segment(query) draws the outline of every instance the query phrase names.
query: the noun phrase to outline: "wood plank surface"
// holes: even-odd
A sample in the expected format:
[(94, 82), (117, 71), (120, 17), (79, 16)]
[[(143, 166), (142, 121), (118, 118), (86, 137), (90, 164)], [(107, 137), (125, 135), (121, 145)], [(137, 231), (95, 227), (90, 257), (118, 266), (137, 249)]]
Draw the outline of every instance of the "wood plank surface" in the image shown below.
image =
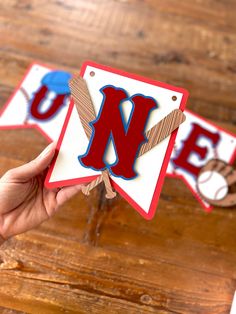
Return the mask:
[[(0, 248), (0, 313), (102, 313), (176, 313), (228, 314), (236, 287), (236, 209), (216, 209), (210, 214), (204, 211), (183, 182), (176, 179), (166, 178), (157, 213), (152, 221), (145, 221), (120, 197), (109, 201), (105, 200), (102, 187), (92, 192), (90, 198), (80, 194), (71, 200), (51, 219), (38, 228), (9, 240)], [(188, 108), (236, 134), (236, 2), (232, 0), (225, 1), (213, 0), (101, 0), (54, 0), (50, 1), (26, 0), (2, 0), (0, 4), (0, 109), (19, 82), (30, 63), (36, 60), (77, 74), (82, 63), (88, 59), (186, 88), (190, 93)], [(9, 169), (31, 160), (46, 146), (47, 142), (36, 130), (0, 130), (0, 175)]]

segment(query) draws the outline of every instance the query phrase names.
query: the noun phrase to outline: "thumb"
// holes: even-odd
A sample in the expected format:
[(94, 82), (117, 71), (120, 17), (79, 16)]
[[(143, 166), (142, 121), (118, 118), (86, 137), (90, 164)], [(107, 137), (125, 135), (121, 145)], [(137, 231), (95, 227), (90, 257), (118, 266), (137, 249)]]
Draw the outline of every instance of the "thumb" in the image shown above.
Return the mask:
[(16, 180), (22, 180), (20, 181), (28, 180), (41, 173), (48, 167), (52, 160), (54, 156), (56, 148), (56, 143), (54, 142), (52, 143), (46, 147), (40, 155), (30, 162), (26, 164), (19, 167), (13, 169), (8, 172), (8, 177), (10, 176), (11, 179)]

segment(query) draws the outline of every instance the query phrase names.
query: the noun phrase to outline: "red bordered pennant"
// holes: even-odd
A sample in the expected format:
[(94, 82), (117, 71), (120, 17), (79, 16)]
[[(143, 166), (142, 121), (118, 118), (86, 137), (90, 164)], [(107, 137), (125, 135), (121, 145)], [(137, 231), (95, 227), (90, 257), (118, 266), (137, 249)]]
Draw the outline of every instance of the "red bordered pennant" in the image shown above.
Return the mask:
[[(158, 106), (151, 114), (145, 129), (146, 135), (155, 126), (175, 110), (183, 110), (186, 104), (188, 93), (184, 89), (178, 88), (159, 82), (141, 77), (91, 62), (87, 62), (82, 66), (81, 75), (86, 82), (91, 99), (93, 104), (96, 117), (98, 116), (104, 99), (103, 91), (105, 87), (112, 86), (126, 91), (128, 95), (141, 95), (155, 100)], [(177, 129), (165, 138), (157, 145), (146, 153), (140, 156), (135, 162), (135, 166), (138, 176), (130, 180), (114, 175), (109, 168), (111, 186), (125, 198), (141, 215), (147, 219), (151, 219), (154, 214), (158, 201), (166, 171), (177, 133)], [(89, 183), (101, 176), (103, 169), (98, 170), (91, 167), (85, 167), (79, 162), (78, 157), (84, 154), (88, 148), (89, 141), (77, 110), (74, 105), (74, 101), (71, 101), (68, 112), (58, 143), (58, 153), (48, 173), (45, 183), (47, 187), (51, 188), (68, 185)], [(114, 163), (115, 145), (110, 145), (106, 156), (108, 164)], [(126, 119), (131, 118), (132, 106), (128, 100), (122, 109)]]

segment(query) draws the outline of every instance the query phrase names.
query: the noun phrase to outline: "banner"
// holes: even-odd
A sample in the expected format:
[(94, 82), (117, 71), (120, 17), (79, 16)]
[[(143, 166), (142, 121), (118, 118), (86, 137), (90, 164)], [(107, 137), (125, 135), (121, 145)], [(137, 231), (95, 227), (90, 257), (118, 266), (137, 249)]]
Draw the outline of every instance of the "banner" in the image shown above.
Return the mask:
[[(59, 71), (37, 63), (33, 63), (30, 67), (23, 79), (12, 96), (2, 110), (0, 114), (0, 129), (29, 128), (35, 128), (50, 141), (57, 141), (61, 132), (64, 121), (69, 107), (70, 97), (70, 91), (68, 83), (72, 76), (71, 74), (63, 71)], [(189, 110), (185, 110), (186, 120), (180, 127), (178, 133), (175, 144), (167, 170), (167, 175), (171, 177), (182, 179), (203, 207), (209, 212), (211, 206), (203, 200), (197, 191), (197, 178), (201, 168), (207, 164), (211, 159), (219, 159), (230, 164), (234, 161), (236, 154), (236, 135), (227, 131)]]

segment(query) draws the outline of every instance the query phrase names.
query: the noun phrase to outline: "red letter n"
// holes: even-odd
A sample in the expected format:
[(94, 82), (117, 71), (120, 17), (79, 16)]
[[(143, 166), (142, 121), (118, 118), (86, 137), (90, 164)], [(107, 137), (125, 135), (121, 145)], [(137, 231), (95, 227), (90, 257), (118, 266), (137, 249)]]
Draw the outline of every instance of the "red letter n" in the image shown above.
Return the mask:
[[(93, 131), (87, 151), (84, 156), (79, 156), (79, 159), (82, 165), (97, 170), (104, 170), (106, 167), (110, 169), (111, 174), (127, 179), (132, 179), (137, 175), (134, 169), (134, 164), (142, 144), (147, 141), (145, 134), (145, 128), (150, 112), (157, 107), (156, 101), (152, 98), (137, 94), (129, 97), (124, 89), (113, 87), (115, 86), (106, 86), (101, 89), (103, 96), (103, 101), (97, 118), (91, 124)], [(116, 153), (116, 162), (109, 166), (104, 160), (104, 156), (107, 147), (111, 140), (112, 140)], [(123, 112), (121, 106), (122, 102), (126, 101), (131, 100), (133, 107), (128, 122), (125, 124), (123, 117)]]

